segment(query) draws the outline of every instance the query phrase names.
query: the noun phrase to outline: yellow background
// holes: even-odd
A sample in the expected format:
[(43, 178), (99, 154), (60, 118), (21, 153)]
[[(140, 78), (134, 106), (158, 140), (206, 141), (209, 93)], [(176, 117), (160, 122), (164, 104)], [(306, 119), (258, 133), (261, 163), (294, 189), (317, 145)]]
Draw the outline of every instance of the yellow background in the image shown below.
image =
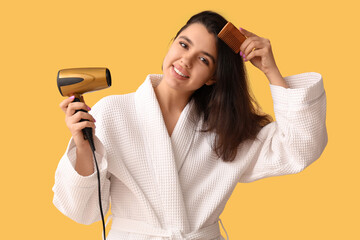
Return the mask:
[[(86, 102), (91, 106), (104, 96), (134, 92), (149, 73), (161, 73), (161, 65), (171, 39), (183, 24), (194, 14), (203, 10), (215, 10), (235, 24), (266, 38), (270, 39), (277, 64), (283, 76), (312, 71), (322, 73), (327, 97), (327, 123), (329, 142), (320, 159), (300, 174), (265, 179), (249, 184), (238, 184), (221, 217), (231, 239), (274, 239), (278, 240), (301, 239), (360, 239), (359, 227), (360, 223), (359, 173), (360, 169), (359, 144), (359, 42), (359, 9), (355, 0), (331, 1), (304, 0), (295, 2), (286, 0), (228, 1), (88, 1), (40, 1), (3, 1), (0, 6), (1, 132), (1, 213), (2, 219), (0, 239), (101, 239), (101, 222), (88, 226), (79, 224), (62, 215), (52, 204), (54, 175), (58, 162), (66, 148), (70, 134), (64, 122), (64, 115), (58, 106), (62, 99), (56, 85), (56, 76), (59, 69), (74, 67), (109, 67), (114, 84), (111, 88), (85, 95)], [(263, 109), (273, 116), (273, 105), (268, 82), (263, 73), (248, 62), (247, 67), (253, 91)]]

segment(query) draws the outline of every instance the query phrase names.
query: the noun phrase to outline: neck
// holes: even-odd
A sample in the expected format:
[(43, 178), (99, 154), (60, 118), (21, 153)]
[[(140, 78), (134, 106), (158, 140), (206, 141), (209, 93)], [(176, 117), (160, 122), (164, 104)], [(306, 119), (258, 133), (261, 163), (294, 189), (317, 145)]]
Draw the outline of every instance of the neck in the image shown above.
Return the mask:
[(165, 112), (172, 113), (181, 112), (185, 107), (190, 99), (191, 93), (184, 93), (171, 88), (167, 87), (165, 81), (162, 80), (159, 85), (155, 88), (154, 89), (157, 99), (162, 110), (163, 111), (167, 111)]

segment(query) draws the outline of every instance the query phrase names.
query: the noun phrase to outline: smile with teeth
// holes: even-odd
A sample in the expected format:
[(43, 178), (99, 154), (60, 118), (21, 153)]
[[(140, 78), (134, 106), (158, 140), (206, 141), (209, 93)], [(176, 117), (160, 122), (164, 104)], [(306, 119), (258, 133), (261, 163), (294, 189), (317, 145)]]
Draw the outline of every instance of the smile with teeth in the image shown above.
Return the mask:
[(189, 78), (189, 76), (187, 76), (182, 73), (174, 66), (173, 67), (175, 72), (181, 76), (187, 78)]

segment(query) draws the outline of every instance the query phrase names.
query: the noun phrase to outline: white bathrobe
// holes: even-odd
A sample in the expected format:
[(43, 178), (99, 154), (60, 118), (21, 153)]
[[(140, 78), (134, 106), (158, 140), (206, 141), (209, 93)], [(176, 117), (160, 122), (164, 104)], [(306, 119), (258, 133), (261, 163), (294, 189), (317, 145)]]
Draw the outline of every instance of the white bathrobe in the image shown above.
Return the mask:
[[(153, 89), (162, 79), (162, 75), (148, 75), (145, 81), (135, 93), (105, 97), (93, 106), (91, 113), (96, 120), (96, 154), (100, 169), (103, 208), (107, 213), (111, 199), (111, 210), (113, 217), (113, 223), (107, 239), (111, 240), (186, 239), (190, 240), (201, 239), (222, 239), (219, 228), (219, 217), (238, 182), (249, 182), (267, 177), (298, 173), (320, 157), (328, 141), (326, 127), (326, 97), (321, 74), (311, 72), (285, 77), (290, 89), (270, 84), (276, 121), (265, 126), (259, 133), (256, 140), (249, 140), (240, 145), (234, 162), (223, 162), (211, 149), (213, 134), (199, 132), (201, 122), (194, 122), (190, 116), (194, 113), (193, 102), (189, 102), (182, 112), (170, 138), (167, 131), (157, 99)], [(75, 144), (71, 138), (67, 149), (56, 170), (53, 203), (62, 213), (79, 223), (90, 224), (100, 219), (98, 200), (96, 173), (85, 177), (78, 174), (74, 169), (76, 154)]]

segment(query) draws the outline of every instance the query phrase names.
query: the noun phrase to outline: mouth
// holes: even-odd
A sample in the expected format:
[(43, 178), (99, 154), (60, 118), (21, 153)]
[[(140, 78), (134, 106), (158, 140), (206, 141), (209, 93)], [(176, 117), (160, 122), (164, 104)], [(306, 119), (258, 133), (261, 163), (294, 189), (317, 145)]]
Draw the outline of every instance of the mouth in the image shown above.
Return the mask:
[[(182, 68), (180, 67), (176, 68), (174, 65), (172, 66), (174, 70), (176, 73), (177, 74), (182, 77), (187, 78), (189, 78), (189, 76), (184, 73), (180, 70), (181, 69)], [(180, 68), (180, 69), (178, 69), (179, 68)]]

